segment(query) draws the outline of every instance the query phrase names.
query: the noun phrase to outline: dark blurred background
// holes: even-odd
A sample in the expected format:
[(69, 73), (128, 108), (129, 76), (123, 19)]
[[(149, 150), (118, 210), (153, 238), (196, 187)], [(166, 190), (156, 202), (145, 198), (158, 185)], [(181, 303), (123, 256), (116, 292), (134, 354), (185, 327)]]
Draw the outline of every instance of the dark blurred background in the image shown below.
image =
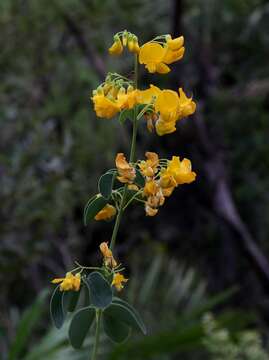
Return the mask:
[[(241, 346), (250, 331), (255, 340), (256, 352), (262, 352), (261, 356), (247, 355), (244, 359), (267, 359), (268, 355), (261, 349), (260, 339), (266, 349), (269, 321), (269, 117), (269, 3), (265, 0), (127, 0), (38, 0), (0, 0), (0, 105), (0, 183), (1, 214), (0, 267), (0, 349), (4, 359), (82, 359), (87, 359), (86, 352), (73, 353), (67, 344), (65, 332), (51, 329), (48, 312), (48, 289), (50, 280), (73, 267), (74, 259), (84, 264), (93, 264), (101, 260), (97, 250), (100, 242), (109, 240), (113, 224), (92, 222), (88, 227), (83, 227), (82, 216), (83, 208), (89, 197), (97, 191), (97, 179), (107, 169), (112, 167), (116, 152), (127, 152), (129, 147), (130, 123), (123, 127), (115, 120), (96, 119), (90, 100), (90, 93), (104, 78), (107, 71), (118, 71), (127, 76), (132, 69), (131, 57), (110, 58), (107, 51), (114, 33), (126, 29), (138, 35), (141, 44), (160, 34), (185, 35), (186, 55), (167, 76), (147, 74), (141, 66), (139, 83), (142, 88), (151, 83), (176, 90), (181, 85), (188, 95), (192, 95), (198, 106), (195, 116), (182, 121), (174, 134), (162, 137), (148, 133), (144, 125), (140, 127), (138, 138), (138, 156), (142, 157), (145, 151), (156, 151), (166, 158), (174, 154), (191, 159), (198, 176), (195, 183), (176, 190), (155, 218), (145, 217), (143, 207), (134, 207), (124, 216), (119, 235), (118, 256), (127, 266), (130, 280), (124, 295), (136, 303), (148, 324), (150, 334), (147, 340), (137, 337), (118, 355), (104, 339), (103, 348), (117, 360), (146, 347), (136, 358), (175, 359), (181, 354), (183, 359), (240, 359), (230, 354), (214, 354), (214, 341), (220, 341), (224, 348)], [(208, 322), (214, 322), (207, 311), (213, 312), (219, 327), (227, 329), (228, 337), (215, 340), (208, 332)], [(188, 321), (182, 316), (195, 313)]]

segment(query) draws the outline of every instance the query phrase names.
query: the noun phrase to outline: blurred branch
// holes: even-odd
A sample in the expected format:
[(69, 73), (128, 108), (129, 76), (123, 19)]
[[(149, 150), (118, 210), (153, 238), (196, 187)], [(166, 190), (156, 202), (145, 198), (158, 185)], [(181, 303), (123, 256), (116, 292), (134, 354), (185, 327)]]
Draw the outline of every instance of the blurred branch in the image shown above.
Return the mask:
[(100, 78), (103, 79), (105, 75), (105, 65), (102, 58), (98, 56), (98, 55), (90, 44), (86, 40), (83, 31), (80, 27), (70, 15), (64, 11), (62, 7), (59, 6), (59, 4), (54, 2), (54, 4), (58, 12), (61, 16), (66, 26), (76, 41), (78, 46), (85, 57), (90, 66), (92, 66)]
[[(261, 250), (256, 243), (247, 226), (243, 221), (236, 206), (227, 178), (226, 166), (221, 151), (212, 139), (203, 117), (203, 111), (207, 111), (202, 104), (207, 104), (210, 97), (214, 95), (214, 91), (216, 80), (212, 59), (211, 36), (205, 33), (200, 42), (199, 57), (197, 57), (199, 70), (199, 93), (202, 97), (201, 105), (195, 116), (194, 125), (198, 134), (198, 139), (200, 146), (203, 151), (205, 159), (205, 169), (208, 180), (212, 187), (213, 206), (217, 214), (224, 219), (240, 237), (236, 237), (261, 276), (268, 284), (269, 280), (269, 262)], [(201, 23), (201, 34), (204, 21), (202, 18)], [(203, 12), (201, 16), (203, 19)]]
[(269, 280), (269, 264), (268, 260), (258, 246), (240, 215), (236, 206), (227, 178), (224, 160), (219, 150), (212, 144), (205, 123), (202, 118), (202, 114), (198, 112), (197, 113), (195, 120), (197, 132), (200, 139), (200, 144), (206, 154), (207, 159), (205, 163), (205, 166), (207, 178), (213, 190), (212, 194), (213, 200), (213, 207), (217, 214), (226, 221), (239, 236), (237, 237), (245, 251), (257, 270), (267, 283)]

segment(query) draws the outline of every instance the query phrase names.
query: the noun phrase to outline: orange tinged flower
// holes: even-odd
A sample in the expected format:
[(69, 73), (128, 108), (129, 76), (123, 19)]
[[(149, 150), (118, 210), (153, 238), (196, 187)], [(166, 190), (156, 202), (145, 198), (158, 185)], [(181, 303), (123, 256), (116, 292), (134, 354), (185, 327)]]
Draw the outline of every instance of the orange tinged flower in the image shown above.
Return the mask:
[(106, 220), (110, 219), (115, 216), (116, 212), (116, 208), (113, 206), (109, 204), (106, 204), (104, 208), (97, 213), (94, 218), (94, 219), (98, 221), (101, 220)]
[(119, 176), (117, 177), (120, 182), (125, 183), (132, 183), (136, 176), (136, 173), (135, 168), (128, 163), (123, 153), (118, 153), (116, 157), (115, 161)]
[(145, 161), (141, 161), (139, 165), (139, 167), (143, 175), (149, 177), (153, 177), (156, 172), (158, 168), (159, 163), (159, 159), (158, 154), (157, 154), (153, 152), (146, 152), (146, 155), (145, 153), (147, 160)]
[(112, 251), (109, 249), (108, 244), (107, 242), (102, 242), (99, 247), (102, 254), (104, 258), (104, 262), (106, 266), (109, 266), (113, 268), (117, 266), (117, 263), (114, 258), (113, 255)]

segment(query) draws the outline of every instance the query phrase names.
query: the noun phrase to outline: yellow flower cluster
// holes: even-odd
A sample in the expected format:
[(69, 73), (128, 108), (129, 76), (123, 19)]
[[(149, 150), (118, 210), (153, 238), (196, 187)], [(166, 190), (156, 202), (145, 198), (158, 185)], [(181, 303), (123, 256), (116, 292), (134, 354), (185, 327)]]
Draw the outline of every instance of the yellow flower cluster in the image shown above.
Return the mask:
[(172, 160), (168, 161), (165, 161), (165, 164), (160, 162), (157, 153), (147, 152), (146, 155), (147, 160), (139, 162), (139, 167), (146, 180), (143, 192), (143, 196), (146, 197), (145, 208), (146, 214), (149, 216), (154, 216), (158, 213), (158, 208), (164, 204), (165, 198), (171, 195), (175, 187), (182, 184), (194, 182), (196, 175), (192, 170), (190, 160), (184, 158), (181, 162), (179, 157), (173, 156)]
[(182, 59), (185, 51), (184, 44), (184, 40), (183, 36), (173, 39), (172, 39), (170, 35), (167, 35), (162, 43), (159, 38), (150, 42), (148, 42), (141, 47), (139, 54), (139, 60), (140, 64), (145, 64), (146, 69), (151, 73), (156, 73), (165, 74), (171, 71), (170, 67), (168, 65), (174, 62), (178, 61)]
[(138, 91), (137, 96), (137, 102), (143, 104), (152, 104), (150, 111), (146, 112), (145, 115), (147, 122), (148, 129), (151, 131), (155, 128), (158, 135), (160, 136), (171, 133), (176, 131), (176, 123), (180, 120), (193, 114), (196, 109), (196, 105), (192, 98), (188, 98), (181, 87), (178, 92), (178, 93), (172, 90), (168, 90), (166, 89), (162, 90), (157, 87), (151, 84), (149, 89)]
[(93, 95), (91, 98), (94, 104), (94, 109), (98, 117), (110, 119), (114, 117), (117, 113), (125, 109), (129, 109), (133, 108), (136, 103), (136, 95), (137, 91), (129, 84), (127, 88), (119, 81), (117, 82), (109, 81), (101, 85), (95, 90), (93, 91)]
[[(191, 161), (185, 158), (182, 160), (177, 156), (173, 156), (171, 160), (164, 159), (160, 160), (158, 154), (153, 152), (146, 152), (145, 154), (146, 160), (140, 160), (135, 164), (128, 163), (123, 153), (118, 153), (115, 161), (118, 174), (117, 179), (124, 184), (129, 184), (128, 188), (139, 192), (145, 199), (145, 211), (148, 216), (153, 216), (157, 214), (158, 208), (164, 204), (165, 198), (170, 196), (176, 187), (183, 184), (188, 184), (194, 181), (196, 177), (196, 173), (192, 171)], [(116, 209), (111, 205), (106, 205), (95, 217), (96, 220), (105, 220), (115, 215)], [(133, 183), (136, 177), (136, 165), (145, 179), (145, 184), (142, 189)], [(108, 250), (109, 257), (111, 255)]]
[[(149, 89), (144, 90), (134, 89), (134, 85), (132, 81), (117, 74), (109, 74), (105, 82), (98, 87), (93, 93), (92, 100), (94, 104), (94, 109), (98, 117), (110, 119), (120, 112), (126, 109), (132, 109), (137, 105), (143, 105), (148, 106), (144, 113), (148, 128), (151, 132), (155, 129), (159, 136), (172, 133), (176, 130), (176, 125), (178, 121), (193, 114), (196, 109), (196, 105), (192, 98), (187, 97), (182, 88), (179, 88), (178, 92), (167, 89), (162, 90), (152, 84)], [(171, 35), (162, 35), (157, 37), (151, 41), (146, 43), (139, 48), (137, 37), (129, 32), (125, 31), (116, 34), (114, 43), (110, 49), (110, 53), (117, 54), (122, 52), (123, 46), (127, 46), (132, 49), (132, 44), (137, 43), (136, 50), (140, 64), (144, 64), (147, 70), (151, 73), (157, 72), (163, 74), (170, 71), (169, 65), (174, 62), (179, 60), (183, 57), (185, 50), (183, 36), (172, 39)]]
[(81, 284), (81, 275), (82, 274), (78, 273), (74, 275), (70, 272), (67, 272), (65, 278), (56, 278), (52, 280), (52, 283), (55, 284), (60, 284), (60, 290), (63, 291), (79, 291)]
[(129, 51), (135, 53), (139, 54), (140, 49), (137, 36), (125, 30), (125, 31), (117, 33), (114, 37), (114, 41), (112, 45), (109, 49), (109, 53), (112, 55), (120, 55), (123, 51), (123, 47), (127, 46)]

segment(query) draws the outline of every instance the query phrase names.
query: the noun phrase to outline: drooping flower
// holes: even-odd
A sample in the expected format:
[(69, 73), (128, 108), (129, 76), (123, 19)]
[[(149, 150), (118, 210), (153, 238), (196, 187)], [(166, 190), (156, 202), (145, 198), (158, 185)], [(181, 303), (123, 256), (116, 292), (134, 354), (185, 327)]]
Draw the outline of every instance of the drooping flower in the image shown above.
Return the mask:
[(70, 272), (67, 272), (65, 278), (56, 278), (52, 280), (52, 283), (55, 284), (60, 284), (60, 291), (79, 291), (81, 284), (81, 275), (82, 274), (78, 273), (74, 275)]
[(128, 281), (129, 280), (125, 278), (124, 275), (123, 275), (119, 273), (115, 273), (113, 277), (113, 280), (111, 285), (112, 285), (113, 287), (114, 285), (117, 290), (117, 291), (121, 291), (124, 287), (123, 283), (127, 283)]
[(147, 177), (153, 177), (156, 172), (158, 168), (159, 163), (159, 159), (158, 154), (157, 154), (153, 152), (146, 152), (146, 154), (145, 154), (147, 159), (146, 161), (144, 160), (139, 163), (139, 167), (143, 175)]
[(123, 153), (118, 153), (116, 157), (115, 162), (118, 172), (119, 176), (117, 178), (120, 182), (132, 184), (132, 183), (136, 176), (136, 172), (134, 167), (128, 163)]
[(117, 263), (113, 256), (113, 254), (111, 250), (109, 249), (108, 244), (107, 242), (102, 242), (99, 247), (102, 254), (104, 258), (104, 261), (105, 265), (110, 267), (115, 268), (117, 265)]
[(196, 177), (196, 173), (192, 171), (191, 160), (184, 158), (181, 162), (179, 157), (177, 156), (173, 156), (171, 160), (168, 162), (167, 171), (169, 173), (172, 175), (178, 185), (189, 183), (193, 182), (194, 181)]

